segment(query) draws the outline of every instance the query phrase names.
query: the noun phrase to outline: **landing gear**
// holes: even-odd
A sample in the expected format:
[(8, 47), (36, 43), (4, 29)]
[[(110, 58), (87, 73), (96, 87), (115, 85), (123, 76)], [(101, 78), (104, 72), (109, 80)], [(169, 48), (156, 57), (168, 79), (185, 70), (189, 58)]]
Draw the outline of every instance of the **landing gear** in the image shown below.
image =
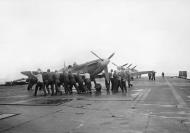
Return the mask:
[(105, 79), (105, 85), (108, 93), (110, 90), (110, 82)]

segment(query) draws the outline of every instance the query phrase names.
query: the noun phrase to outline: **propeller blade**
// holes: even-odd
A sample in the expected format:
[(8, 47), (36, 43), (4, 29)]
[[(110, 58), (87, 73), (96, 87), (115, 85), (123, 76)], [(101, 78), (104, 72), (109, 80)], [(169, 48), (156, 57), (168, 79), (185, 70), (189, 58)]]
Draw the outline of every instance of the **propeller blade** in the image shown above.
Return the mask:
[(112, 64), (116, 66), (116, 67), (120, 67), (119, 66), (112, 62)]
[(108, 68), (107, 65), (104, 69), (105, 77), (108, 82), (109, 82), (109, 77)]
[(133, 64), (131, 64), (126, 68), (128, 68)]
[(97, 55), (97, 54), (92, 51), (91, 52), (91, 53), (101, 60), (103, 61), (104, 60)]
[(135, 66), (131, 69), (135, 69), (137, 67)]
[(112, 53), (108, 58), (109, 59), (111, 59), (114, 55), (116, 53)]
[(129, 64), (127, 63), (123, 65), (121, 66), (123, 67), (127, 65)]

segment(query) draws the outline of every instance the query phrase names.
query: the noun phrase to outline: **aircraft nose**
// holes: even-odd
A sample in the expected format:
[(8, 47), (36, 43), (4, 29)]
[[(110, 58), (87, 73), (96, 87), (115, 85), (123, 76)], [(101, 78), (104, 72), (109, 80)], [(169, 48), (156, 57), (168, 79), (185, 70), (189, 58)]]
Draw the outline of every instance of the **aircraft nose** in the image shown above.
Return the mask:
[(110, 60), (108, 59), (106, 59), (102, 61), (102, 65), (105, 66), (107, 66), (109, 64)]

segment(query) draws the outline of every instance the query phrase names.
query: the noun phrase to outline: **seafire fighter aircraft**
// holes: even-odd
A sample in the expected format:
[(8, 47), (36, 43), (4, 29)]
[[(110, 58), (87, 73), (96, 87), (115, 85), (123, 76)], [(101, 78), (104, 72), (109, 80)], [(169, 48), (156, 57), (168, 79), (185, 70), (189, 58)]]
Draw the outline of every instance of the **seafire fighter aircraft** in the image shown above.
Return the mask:
[(140, 78), (142, 74), (154, 73), (153, 72), (155, 71), (138, 71), (136, 68), (135, 70), (136, 66), (134, 66), (134, 67), (130, 69), (130, 73), (131, 73), (133, 77), (136, 76), (136, 78)]
[[(107, 81), (109, 81), (108, 66), (109, 63), (111, 58), (113, 57), (115, 53), (113, 53), (106, 59), (104, 59), (100, 57), (95, 53), (91, 51), (91, 53), (97, 57), (99, 59), (91, 61), (78, 65), (77, 64), (73, 66), (70, 68), (68, 69), (74, 74), (78, 73), (82, 74), (85, 73), (89, 73), (91, 77), (91, 78), (94, 82), (96, 85), (96, 83), (95, 79), (98, 74), (99, 74), (104, 70), (105, 77)], [(31, 73), (31, 71), (25, 71), (21, 72), (21, 73), (29, 77), (34, 76)], [(60, 68), (59, 72), (67, 71), (67, 69), (65, 67), (61, 69)]]
[[(92, 80), (95, 81), (96, 76), (102, 72), (104, 70), (105, 77), (107, 81), (109, 81), (108, 66), (109, 63), (111, 58), (113, 57), (115, 53), (113, 53), (106, 59), (104, 59), (100, 57), (95, 53), (92, 51), (90, 52), (94, 55), (99, 59), (91, 61), (78, 65), (77, 64), (70, 68), (70, 71), (73, 73), (89, 73), (90, 75)], [(64, 68), (60, 70), (60, 71), (64, 71)]]
[[(128, 63), (127, 63), (123, 65), (119, 66), (112, 62), (112, 64), (116, 66), (117, 68), (117, 70), (124, 70), (125, 68), (123, 67), (128, 65)], [(132, 65), (132, 64), (131, 63), (131, 65)]]
[(127, 65), (128, 64), (125, 64), (121, 66), (119, 66), (114, 63), (111, 63), (116, 66), (118, 71), (123, 72), (130, 74), (131, 78), (134, 79), (134, 77), (138, 77), (136, 78), (141, 77), (142, 73), (143, 74), (153, 73), (155, 71), (139, 71), (135, 69), (137, 67), (135, 66), (132, 68), (129, 67), (133, 64), (131, 64), (125, 68), (123, 67)]
[[(120, 66), (112, 62), (112, 64), (116, 66), (118, 71), (123, 70), (130, 69), (130, 66), (132, 65), (131, 63), (128, 67), (127, 65), (129, 64), (127, 63), (125, 64)], [(123, 67), (127, 66), (126, 68)]]

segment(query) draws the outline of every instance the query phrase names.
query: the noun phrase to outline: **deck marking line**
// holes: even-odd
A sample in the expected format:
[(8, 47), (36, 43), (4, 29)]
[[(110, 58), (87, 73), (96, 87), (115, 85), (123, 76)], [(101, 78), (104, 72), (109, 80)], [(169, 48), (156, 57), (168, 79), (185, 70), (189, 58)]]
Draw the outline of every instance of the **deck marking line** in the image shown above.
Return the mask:
[(1, 114), (0, 116), (0, 120), (3, 119), (7, 118), (18, 115), (19, 114)]
[(37, 99), (41, 99), (41, 97), (37, 97), (37, 98), (35, 96), (34, 98), (26, 99), (27, 100), (22, 100), (10, 103), (11, 104), (21, 104), (27, 102), (33, 101), (33, 100)]
[(166, 79), (167, 83), (169, 86), (169, 87), (173, 94), (179, 104), (179, 105), (183, 106), (187, 106), (187, 105), (181, 97), (176, 91), (172, 84), (167, 80), (167, 77)]
[(140, 101), (145, 99), (148, 95), (149, 91), (148, 93), (149, 89), (147, 88), (144, 89), (144, 90), (140, 92), (140, 93), (136, 99), (136, 101)]
[(143, 102), (151, 91), (150, 87), (148, 90), (147, 88), (147, 90), (143, 96), (141, 100), (143, 100)]
[(140, 92), (135, 101), (139, 101), (143, 95), (146, 91), (148, 89), (144, 89), (144, 90)]

